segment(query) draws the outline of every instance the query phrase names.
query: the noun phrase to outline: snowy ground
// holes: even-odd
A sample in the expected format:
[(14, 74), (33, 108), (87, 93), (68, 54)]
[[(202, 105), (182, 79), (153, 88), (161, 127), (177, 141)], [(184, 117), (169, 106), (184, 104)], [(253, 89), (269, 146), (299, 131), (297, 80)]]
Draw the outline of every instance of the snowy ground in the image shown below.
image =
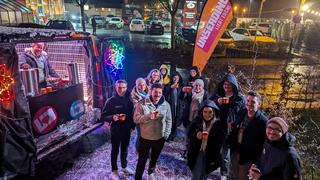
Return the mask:
[[(71, 168), (55, 180), (75, 180), (73, 179), (82, 180), (109, 180), (111, 172), (111, 163), (110, 159), (111, 147), (110, 141), (109, 141), (90, 154), (84, 154), (79, 157)], [(158, 180), (184, 180), (191, 179), (191, 172), (188, 167), (185, 159), (181, 155), (183, 152), (184, 147), (183, 144), (183, 130), (179, 130), (178, 135), (174, 142), (166, 143), (164, 149), (163, 149), (157, 164), (156, 172), (155, 172)], [(128, 165), (131, 169), (135, 170), (136, 165), (137, 161), (137, 156), (135, 152), (134, 142), (135, 138), (135, 132), (133, 132), (131, 138), (128, 155)], [(209, 179), (218, 179), (218, 171), (216, 171), (210, 175)], [(134, 179), (134, 176), (126, 177), (119, 171), (121, 179), (126, 179), (130, 180)], [(118, 157), (118, 168), (121, 169), (121, 166)], [(144, 177), (147, 178), (146, 174), (145, 170)], [(146, 164), (146, 169), (148, 167)]]

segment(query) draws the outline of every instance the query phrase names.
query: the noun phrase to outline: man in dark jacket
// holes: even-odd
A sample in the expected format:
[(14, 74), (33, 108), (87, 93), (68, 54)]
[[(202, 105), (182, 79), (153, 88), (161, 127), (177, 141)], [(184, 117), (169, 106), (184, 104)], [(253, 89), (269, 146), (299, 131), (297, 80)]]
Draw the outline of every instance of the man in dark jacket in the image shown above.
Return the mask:
[(91, 22), (93, 30), (93, 35), (96, 35), (96, 28), (97, 24), (94, 16), (93, 18), (92, 16), (91, 21)]
[(112, 146), (111, 155), (112, 175), (112, 179), (119, 179), (117, 164), (117, 157), (119, 152), (119, 148), (121, 145), (121, 164), (123, 172), (130, 175), (135, 174), (132, 170), (127, 167), (127, 155), (131, 132), (135, 127), (133, 120), (133, 104), (130, 98), (130, 94), (127, 90), (127, 82), (124, 80), (117, 80), (115, 84), (115, 88), (116, 92), (110, 99), (108, 99), (103, 109), (102, 115), (101, 119), (111, 123), (111, 142)]
[(296, 138), (288, 132), (288, 126), (286, 122), (282, 118), (278, 117), (274, 117), (267, 122), (266, 131), (267, 140), (264, 145), (263, 151), (259, 161), (257, 163), (252, 165), (249, 171), (249, 176), (251, 176), (253, 180), (301, 180), (301, 160), (294, 147), (294, 145)]
[(261, 96), (255, 92), (251, 91), (247, 93), (246, 102), (246, 108), (240, 111), (237, 117), (235, 122), (232, 123), (232, 130), (229, 137), (229, 141), (231, 146), (231, 156), (232, 174), (234, 180), (244, 180), (248, 179), (248, 173), (252, 163), (255, 163), (259, 158), (262, 152), (264, 142), (266, 137), (265, 133), (265, 129), (267, 118), (262, 112), (259, 108), (261, 104)]
[(20, 55), (19, 60), (20, 68), (26, 69), (33, 68), (37, 68), (38, 70), (38, 76), (39, 86), (40, 88), (48, 86), (46, 81), (51, 75), (51, 77), (60, 78), (58, 74), (56, 72), (51, 66), (49, 62), (47, 57), (47, 53), (43, 51), (44, 45), (44, 43), (32, 43), (31, 48), (26, 48), (24, 53)]
[[(218, 106), (220, 110), (220, 118), (223, 124), (223, 129), (227, 137), (231, 130), (231, 126), (232, 122), (235, 122), (236, 117), (241, 109), (245, 108), (245, 101), (243, 96), (240, 92), (240, 88), (237, 81), (236, 77), (232, 74), (227, 74), (223, 79), (218, 85), (217, 90), (214, 95), (209, 98), (214, 101)], [(230, 175), (230, 164), (229, 145), (225, 141), (222, 147), (222, 153), (223, 163), (220, 170), (221, 171), (222, 179), (226, 179), (226, 176)]]

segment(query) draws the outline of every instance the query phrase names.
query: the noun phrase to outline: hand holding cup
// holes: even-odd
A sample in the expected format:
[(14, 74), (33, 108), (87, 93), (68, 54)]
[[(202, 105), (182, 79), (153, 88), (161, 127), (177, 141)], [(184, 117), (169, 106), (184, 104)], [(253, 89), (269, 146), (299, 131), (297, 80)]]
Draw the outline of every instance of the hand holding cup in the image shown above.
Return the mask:
[(126, 114), (119, 114), (119, 120), (121, 121), (125, 121), (126, 119)]
[(202, 138), (204, 139), (208, 139), (208, 134), (210, 134), (206, 131), (203, 131), (202, 134)]
[(202, 138), (202, 132), (198, 132), (197, 135), (196, 135), (199, 140), (203, 139)]

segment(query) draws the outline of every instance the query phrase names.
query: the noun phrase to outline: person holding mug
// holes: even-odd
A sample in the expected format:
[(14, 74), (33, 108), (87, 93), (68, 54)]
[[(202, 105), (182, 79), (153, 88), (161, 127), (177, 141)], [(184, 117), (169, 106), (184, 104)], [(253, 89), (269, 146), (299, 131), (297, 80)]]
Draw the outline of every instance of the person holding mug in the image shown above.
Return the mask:
[(220, 151), (223, 141), (224, 136), (221, 122), (218, 117), (219, 109), (215, 103), (211, 100), (203, 101), (203, 104), (199, 112), (199, 114), (190, 125), (187, 135), (190, 143), (188, 147), (187, 154), (187, 159), (188, 165), (193, 175), (192, 180), (203, 180), (207, 179), (208, 174), (217, 169), (222, 164), (222, 160), (221, 156)]
[(111, 179), (119, 179), (119, 176), (117, 164), (117, 157), (119, 153), (119, 148), (121, 148), (121, 156), (120, 154), (122, 170), (125, 174), (129, 175), (133, 175), (134, 171), (127, 167), (127, 160), (128, 148), (130, 140), (131, 132), (135, 129), (135, 125), (133, 121), (133, 104), (131, 100), (129, 91), (127, 91), (127, 82), (124, 80), (117, 80), (115, 84), (115, 92), (112, 97), (107, 100), (102, 112), (101, 120), (109, 122), (111, 125), (111, 142), (112, 146), (111, 153), (111, 162), (112, 170)]

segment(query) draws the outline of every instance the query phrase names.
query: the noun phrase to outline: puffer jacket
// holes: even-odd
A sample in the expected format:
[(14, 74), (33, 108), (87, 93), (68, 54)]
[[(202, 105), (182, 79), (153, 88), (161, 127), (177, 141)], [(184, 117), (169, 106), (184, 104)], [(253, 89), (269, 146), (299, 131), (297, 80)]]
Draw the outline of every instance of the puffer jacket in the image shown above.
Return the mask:
[[(164, 64), (163, 63), (159, 69), (160, 73), (162, 77), (162, 84), (164, 85), (168, 85), (170, 82), (170, 70), (167, 65)], [(166, 74), (162, 75), (161, 73), (161, 69), (166, 69)]]
[(261, 171), (262, 175), (259, 180), (301, 180), (301, 167), (302, 167), (300, 158), (295, 149), (294, 145), (296, 138), (289, 133), (285, 133), (278, 142), (271, 142), (267, 140), (264, 145), (264, 148), (260, 159), (257, 164), (258, 168)]
[[(169, 136), (171, 132), (172, 124), (172, 118), (170, 106), (168, 102), (166, 102), (164, 97), (162, 96), (158, 104), (154, 105), (151, 99), (150, 100), (151, 97), (146, 98), (139, 103), (137, 105), (135, 109), (134, 116), (134, 122), (140, 126), (141, 130), (141, 137), (148, 140), (158, 140), (162, 138), (163, 138), (167, 139)], [(160, 117), (156, 119), (150, 119), (150, 113), (154, 112), (155, 111), (160, 111)]]
[[(222, 159), (220, 151), (224, 138), (224, 134), (222, 128), (222, 123), (218, 118), (214, 123), (209, 133), (208, 138), (207, 146), (205, 151), (206, 167), (206, 173), (208, 174), (220, 167), (222, 163)], [(198, 117), (192, 122), (188, 130), (187, 135), (190, 143), (189, 144), (187, 154), (187, 160), (189, 168), (192, 170), (196, 164), (197, 158), (199, 154), (201, 146), (202, 140), (197, 139), (197, 133), (203, 130), (202, 124), (204, 120), (202, 114), (200, 113)], [(204, 107), (210, 107), (214, 109), (216, 114), (218, 114), (219, 109), (213, 101), (208, 100), (204, 102), (200, 111), (201, 112), (203, 111)]]

